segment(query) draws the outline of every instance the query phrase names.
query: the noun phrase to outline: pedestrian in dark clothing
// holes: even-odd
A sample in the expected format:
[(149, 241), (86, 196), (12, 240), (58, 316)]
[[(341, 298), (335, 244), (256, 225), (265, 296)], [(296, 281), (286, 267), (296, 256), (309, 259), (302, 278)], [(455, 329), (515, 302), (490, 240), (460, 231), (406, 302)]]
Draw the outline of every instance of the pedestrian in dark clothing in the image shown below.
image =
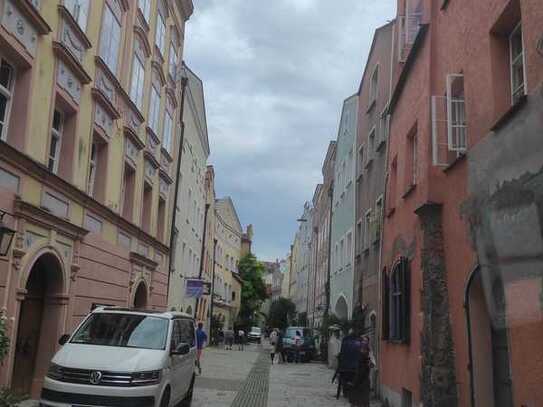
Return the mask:
[(355, 377), (358, 371), (361, 354), (361, 342), (359, 337), (358, 337), (351, 331), (347, 336), (343, 338), (341, 345), (340, 352), (338, 356), (338, 366), (336, 374), (339, 377), (337, 395), (338, 399), (342, 389), (344, 395), (350, 398), (351, 392), (354, 386)]
[(302, 336), (300, 331), (296, 331), (294, 338), (295, 361), (295, 363), (300, 363), (301, 361), (301, 349), (303, 342)]
[(367, 337), (363, 337), (361, 341), (360, 354), (358, 361), (357, 371), (353, 381), (353, 385), (349, 395), (349, 401), (353, 407), (370, 407), (370, 372), (374, 365), (369, 345), (369, 340)]

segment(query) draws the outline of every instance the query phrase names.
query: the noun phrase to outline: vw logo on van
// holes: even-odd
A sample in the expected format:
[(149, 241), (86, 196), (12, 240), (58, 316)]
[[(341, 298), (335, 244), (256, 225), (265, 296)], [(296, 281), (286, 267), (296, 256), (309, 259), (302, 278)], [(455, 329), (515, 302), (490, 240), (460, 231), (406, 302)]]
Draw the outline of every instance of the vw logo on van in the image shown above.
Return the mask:
[(92, 371), (90, 375), (90, 383), (94, 385), (99, 385), (102, 379), (102, 372), (98, 371)]

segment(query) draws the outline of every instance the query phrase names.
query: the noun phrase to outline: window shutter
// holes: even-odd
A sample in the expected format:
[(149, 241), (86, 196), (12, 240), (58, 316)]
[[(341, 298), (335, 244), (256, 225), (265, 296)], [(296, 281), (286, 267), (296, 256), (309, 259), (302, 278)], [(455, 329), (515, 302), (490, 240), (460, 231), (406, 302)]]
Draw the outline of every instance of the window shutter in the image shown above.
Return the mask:
[(387, 275), (386, 269), (384, 269), (382, 276), (382, 338), (384, 340), (388, 340), (390, 337), (390, 313), (390, 283), (389, 279)]
[(402, 291), (401, 299), (402, 303), (401, 304), (401, 339), (403, 343), (409, 343), (410, 339), (410, 274), (409, 261), (407, 258), (403, 258), (401, 262), (401, 293)]

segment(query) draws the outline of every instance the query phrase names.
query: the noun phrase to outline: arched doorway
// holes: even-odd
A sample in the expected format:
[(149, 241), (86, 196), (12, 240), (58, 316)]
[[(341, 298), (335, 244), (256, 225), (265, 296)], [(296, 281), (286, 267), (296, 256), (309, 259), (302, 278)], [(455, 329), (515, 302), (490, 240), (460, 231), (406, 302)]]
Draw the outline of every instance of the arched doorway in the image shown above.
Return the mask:
[(136, 290), (136, 292), (134, 298), (134, 308), (139, 309), (145, 309), (147, 306), (147, 290), (144, 281), (140, 282)]
[(466, 289), (466, 311), (468, 328), (471, 386), (471, 397), (473, 406), (513, 407), (513, 400), (511, 383), (510, 362), (507, 327), (493, 327), (488, 309), (481, 276), (479, 268), (471, 276)]
[(36, 260), (31, 269), (25, 286), (26, 294), (21, 302), (15, 350), (14, 366), (12, 380), (12, 389), (18, 393), (35, 395), (39, 394), (42, 382), (50, 361), (56, 349), (60, 326), (62, 308), (66, 305), (61, 301), (64, 293), (64, 282), (62, 266), (57, 257), (50, 252), (42, 255)]
[(338, 318), (343, 319), (347, 319), (348, 317), (348, 306), (346, 301), (344, 297), (340, 296), (336, 303), (335, 309), (335, 313)]

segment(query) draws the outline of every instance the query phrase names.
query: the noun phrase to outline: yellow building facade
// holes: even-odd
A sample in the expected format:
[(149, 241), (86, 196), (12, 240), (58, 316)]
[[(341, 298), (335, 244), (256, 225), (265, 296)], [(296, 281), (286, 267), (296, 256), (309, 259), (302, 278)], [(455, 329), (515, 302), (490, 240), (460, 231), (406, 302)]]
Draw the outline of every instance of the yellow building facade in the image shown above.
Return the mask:
[(178, 146), (180, 133), (181, 75), (185, 23), (193, 12), (192, 0), (0, 0), (0, 209), (8, 213), (3, 220), (17, 233), (8, 255), (0, 258), (0, 304), (3, 315), (7, 318), (11, 343), (25, 343), (29, 350), (25, 355), (16, 353), (14, 344), (0, 372), (0, 384), (34, 395), (38, 393), (59, 336), (72, 330), (93, 307), (100, 305), (118, 305), (165, 309), (167, 302), (169, 243)]
[(241, 248), (242, 228), (235, 208), (232, 199), (230, 197), (215, 200), (215, 237), (217, 240), (214, 288), (214, 315), (223, 322), (224, 329), (233, 329), (240, 309), (241, 299), (241, 281), (238, 271), (238, 265), (241, 253)]

